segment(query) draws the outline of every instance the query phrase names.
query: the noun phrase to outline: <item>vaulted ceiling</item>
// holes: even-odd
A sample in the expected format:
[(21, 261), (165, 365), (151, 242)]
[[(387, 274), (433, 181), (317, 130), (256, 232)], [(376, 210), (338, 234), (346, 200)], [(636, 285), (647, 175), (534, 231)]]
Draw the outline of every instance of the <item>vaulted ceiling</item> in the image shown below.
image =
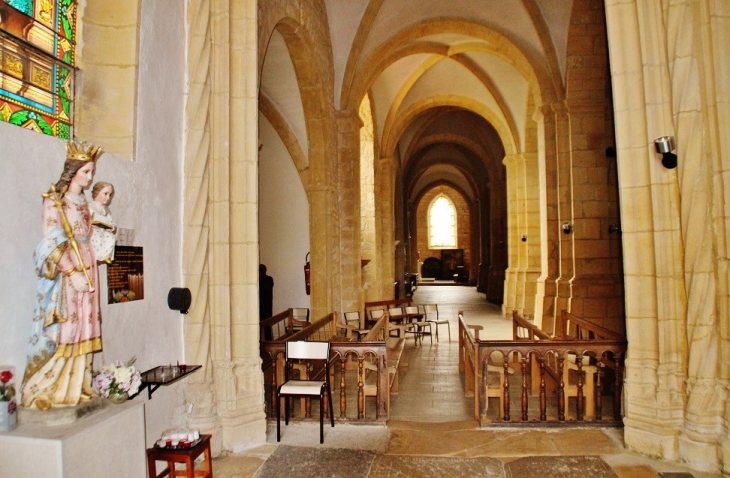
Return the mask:
[[(357, 110), (364, 95), (369, 95), (373, 111), (375, 141), (382, 157), (396, 157), (403, 172), (403, 189), (408, 199), (416, 197), (437, 181), (452, 183), (471, 197), (477, 196), (479, 184), (503, 180), (502, 158), (523, 151), (529, 123), (535, 107), (563, 98), (568, 30), (573, 2), (569, 0), (427, 0), (325, 0), (333, 60), (335, 109)], [(260, 84), (261, 94), (277, 108), (305, 155), (308, 147), (304, 110), (292, 60), (283, 36), (275, 31), (267, 47)]]

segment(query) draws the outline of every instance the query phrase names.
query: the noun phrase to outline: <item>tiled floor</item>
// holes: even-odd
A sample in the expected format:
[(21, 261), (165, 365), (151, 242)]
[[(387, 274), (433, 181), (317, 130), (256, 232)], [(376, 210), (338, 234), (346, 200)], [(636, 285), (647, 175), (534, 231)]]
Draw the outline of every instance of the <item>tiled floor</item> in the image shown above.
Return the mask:
[(216, 478), (233, 478), (294, 476), (298, 478), (318, 477), (381, 478), (476, 476), (493, 477), (607, 477), (636, 478), (643, 477), (706, 478), (723, 476), (687, 470), (678, 465), (649, 459), (624, 450), (621, 430), (586, 428), (560, 429), (481, 429), (473, 419), (473, 400), (464, 398), (462, 378), (458, 372), (457, 311), (462, 309), (468, 322), (484, 326), (481, 338), (511, 338), (511, 320), (502, 317), (500, 308), (486, 303), (484, 296), (471, 287), (441, 285), (421, 286), (414, 295), (415, 303), (438, 303), (440, 318), (449, 318), (452, 341), (448, 341), (447, 326), (441, 326), (438, 342), (427, 339), (418, 348), (409, 339), (404, 358), (409, 367), (400, 374), (400, 392), (391, 399), (391, 419), (386, 427), (338, 424), (333, 428), (325, 427), (325, 445), (317, 445), (318, 424), (293, 423), (282, 429), (282, 443), (276, 444), (275, 423), (269, 425), (267, 444), (245, 452), (218, 457), (212, 461)]

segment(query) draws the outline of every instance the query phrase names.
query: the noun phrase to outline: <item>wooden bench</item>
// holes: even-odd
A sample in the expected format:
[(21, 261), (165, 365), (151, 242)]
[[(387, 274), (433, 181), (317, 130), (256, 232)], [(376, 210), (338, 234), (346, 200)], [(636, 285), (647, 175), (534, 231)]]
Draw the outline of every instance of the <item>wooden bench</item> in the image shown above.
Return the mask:
[[(595, 418), (595, 392), (598, 369), (604, 365), (602, 357), (592, 357), (584, 354), (579, 360), (575, 353), (568, 353), (563, 357), (562, 374), (560, 372), (560, 358), (554, 353), (547, 353), (545, 360), (544, 369), (551, 379), (548, 391), (554, 393), (561, 380), (564, 386), (564, 413), (568, 414), (569, 400), (572, 396), (585, 404), (585, 416), (589, 418)], [(579, 341), (595, 339), (626, 340), (623, 335), (604, 328), (580, 318), (563, 310), (555, 328), (557, 333), (555, 337), (549, 335), (513, 310), (513, 340), (526, 340), (530, 341), (541, 340), (575, 340), (578, 349)], [(533, 354), (530, 362), (531, 376), (531, 388), (533, 395), (538, 395), (540, 386), (540, 366)]]
[[(390, 409), (390, 394), (398, 394), (398, 376), (405, 344), (405, 339), (401, 338), (389, 337), (390, 321), (387, 312), (366, 335), (361, 342), (376, 341), (385, 341), (386, 347), (386, 367), (389, 375), (388, 379), (387, 411), (389, 419)], [(362, 370), (365, 396), (378, 397), (378, 366), (370, 360), (365, 360), (363, 371)]]

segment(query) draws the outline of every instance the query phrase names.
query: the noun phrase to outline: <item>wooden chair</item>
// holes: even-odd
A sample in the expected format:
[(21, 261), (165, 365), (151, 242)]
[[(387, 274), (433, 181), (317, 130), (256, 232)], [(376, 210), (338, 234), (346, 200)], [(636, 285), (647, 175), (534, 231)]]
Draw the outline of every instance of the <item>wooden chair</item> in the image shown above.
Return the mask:
[[(409, 325), (413, 325), (413, 330), (407, 329), (405, 333), (415, 333), (417, 342), (419, 340), (422, 342), (423, 335), (428, 334), (431, 339), (431, 344), (433, 341), (433, 337), (431, 323), (425, 319), (425, 314), (421, 312), (417, 306), (406, 306), (404, 310), (406, 318), (410, 320)], [(424, 332), (425, 328), (428, 328), (428, 332)]]
[(353, 311), (349, 312), (343, 312), (344, 323), (340, 327), (346, 329), (347, 333), (346, 337), (351, 337), (353, 333), (357, 335), (357, 340), (360, 341), (361, 339), (370, 329), (363, 328), (361, 323), (360, 312), (358, 311)]
[[(297, 396), (320, 396), (320, 445), (324, 440), (323, 427), (325, 411), (325, 395), (327, 395), (331, 424), (334, 428), (334, 415), (332, 407), (332, 400), (330, 382), (330, 342), (286, 341), (286, 351), (285, 380), (277, 390), (276, 412), (277, 418), (277, 443), (281, 439), (280, 424), (280, 407), (281, 399), (285, 398), (285, 424), (288, 425), (290, 408), (288, 397)], [(321, 361), (324, 365), (324, 374), (318, 374), (317, 379), (301, 378), (297, 380), (289, 379), (290, 365), (299, 361)]]
[[(390, 307), (387, 312), (388, 312), (390, 321), (389, 326), (389, 335), (391, 336), (404, 337), (407, 329), (415, 330), (415, 327), (410, 327), (406, 324), (402, 323), (405, 317), (404, 313), (403, 308), (399, 307)], [(396, 335), (392, 334), (395, 333)]]
[(310, 325), (310, 312), (309, 308), (291, 308), (291, 325), (292, 331), (300, 330)]
[(370, 327), (374, 326), (376, 322), (385, 315), (385, 309), (372, 309), (367, 311), (367, 323), (366, 325)]
[(424, 310), (424, 315), (427, 322), (433, 323), (436, 329), (436, 337), (438, 343), (438, 326), (443, 324), (447, 325), (448, 334), (449, 338), (449, 342), (451, 342), (450, 333), (450, 322), (446, 319), (439, 319), (438, 308), (437, 304), (427, 304), (423, 306)]

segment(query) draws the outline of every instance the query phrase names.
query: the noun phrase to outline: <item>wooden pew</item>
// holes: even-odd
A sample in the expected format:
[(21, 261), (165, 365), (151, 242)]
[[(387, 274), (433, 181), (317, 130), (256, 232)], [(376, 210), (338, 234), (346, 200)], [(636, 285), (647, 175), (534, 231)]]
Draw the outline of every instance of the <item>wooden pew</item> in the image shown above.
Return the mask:
[[(386, 312), (370, 331), (363, 337), (362, 342), (385, 342), (386, 348), (386, 366), (388, 374), (388, 392), (386, 398), (386, 403), (387, 417), (390, 418), (390, 394), (398, 394), (398, 379), (405, 342), (404, 338), (389, 337), (390, 320)], [(363, 369), (360, 373), (360, 378), (364, 384), (365, 396), (377, 397), (379, 392), (378, 367), (372, 360), (366, 360)]]
[[(544, 365), (544, 370), (551, 379), (547, 388), (549, 393), (554, 393), (562, 381), (565, 400), (564, 413), (568, 411), (569, 397), (576, 397), (580, 407), (581, 402), (585, 404), (585, 416), (589, 418), (595, 417), (595, 393), (597, 376), (600, 367), (607, 365), (613, 368), (613, 363), (605, 364), (602, 357), (593, 357), (585, 355), (579, 359), (575, 353), (568, 353), (563, 357), (562, 375), (560, 371), (559, 357), (554, 353), (548, 353), (545, 358)], [(626, 340), (623, 335), (604, 328), (562, 310), (561, 316), (556, 325), (557, 337), (552, 337), (533, 324), (519, 315), (517, 311), (513, 309), (513, 340), (533, 341), (538, 340), (548, 341), (555, 340)], [(540, 365), (533, 354), (530, 361), (531, 389), (533, 396), (539, 394), (541, 382)], [(583, 415), (579, 409), (578, 416)]]

